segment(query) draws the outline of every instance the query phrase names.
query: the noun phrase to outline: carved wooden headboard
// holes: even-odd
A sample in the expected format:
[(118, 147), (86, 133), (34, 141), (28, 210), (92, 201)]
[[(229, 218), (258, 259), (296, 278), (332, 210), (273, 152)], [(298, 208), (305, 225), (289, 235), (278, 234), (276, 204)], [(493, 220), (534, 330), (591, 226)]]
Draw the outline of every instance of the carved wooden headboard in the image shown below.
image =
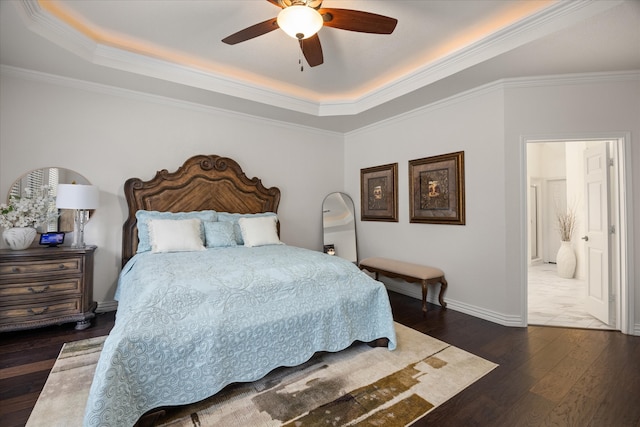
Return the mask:
[(123, 226), (122, 264), (124, 265), (136, 252), (138, 243), (136, 212), (140, 210), (182, 212), (205, 210), (215, 210), (219, 212), (248, 213), (277, 212), (280, 199), (280, 191), (277, 187), (265, 188), (260, 179), (247, 177), (238, 163), (232, 159), (213, 155), (197, 155), (185, 161), (183, 165), (174, 172), (170, 173), (166, 169), (158, 171), (153, 179), (146, 181), (136, 178), (130, 178), (125, 182), (124, 191), (128, 206), (128, 217)]

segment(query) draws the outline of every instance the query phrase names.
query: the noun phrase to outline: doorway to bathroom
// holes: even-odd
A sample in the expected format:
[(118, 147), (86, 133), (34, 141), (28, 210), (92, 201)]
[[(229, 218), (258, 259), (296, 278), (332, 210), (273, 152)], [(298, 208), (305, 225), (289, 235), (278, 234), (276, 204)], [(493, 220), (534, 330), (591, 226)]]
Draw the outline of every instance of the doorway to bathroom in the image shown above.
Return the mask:
[(620, 238), (616, 231), (627, 227), (619, 222), (621, 209), (619, 169), (617, 164), (622, 144), (621, 140), (601, 139), (585, 140), (528, 140), (526, 146), (528, 236), (527, 273), (527, 316), (529, 325), (538, 325), (604, 329), (620, 329), (620, 306), (625, 303), (625, 292), (620, 292)]

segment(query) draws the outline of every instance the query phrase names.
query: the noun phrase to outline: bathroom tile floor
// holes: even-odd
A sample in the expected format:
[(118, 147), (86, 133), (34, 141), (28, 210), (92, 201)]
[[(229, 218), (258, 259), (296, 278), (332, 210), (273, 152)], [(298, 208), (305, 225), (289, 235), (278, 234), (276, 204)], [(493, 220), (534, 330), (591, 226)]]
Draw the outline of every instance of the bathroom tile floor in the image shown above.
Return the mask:
[(588, 314), (585, 307), (586, 295), (586, 282), (578, 279), (563, 279), (556, 274), (556, 264), (539, 264), (528, 268), (528, 321), (530, 325), (558, 326), (597, 329), (614, 329)]

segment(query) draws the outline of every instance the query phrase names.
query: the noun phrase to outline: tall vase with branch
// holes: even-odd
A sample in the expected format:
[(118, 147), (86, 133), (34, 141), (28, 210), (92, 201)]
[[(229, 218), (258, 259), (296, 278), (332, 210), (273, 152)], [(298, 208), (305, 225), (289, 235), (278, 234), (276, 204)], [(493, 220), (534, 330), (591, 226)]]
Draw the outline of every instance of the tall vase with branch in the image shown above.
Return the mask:
[(570, 242), (576, 226), (576, 216), (574, 208), (567, 208), (566, 212), (558, 212), (557, 217), (558, 227), (561, 241)]
[(556, 213), (558, 228), (560, 235), (561, 245), (556, 256), (557, 271), (559, 276), (565, 278), (573, 278), (575, 273), (576, 265), (577, 261), (576, 256), (571, 245), (571, 239), (577, 224), (575, 209), (571, 207), (563, 211), (559, 211)]

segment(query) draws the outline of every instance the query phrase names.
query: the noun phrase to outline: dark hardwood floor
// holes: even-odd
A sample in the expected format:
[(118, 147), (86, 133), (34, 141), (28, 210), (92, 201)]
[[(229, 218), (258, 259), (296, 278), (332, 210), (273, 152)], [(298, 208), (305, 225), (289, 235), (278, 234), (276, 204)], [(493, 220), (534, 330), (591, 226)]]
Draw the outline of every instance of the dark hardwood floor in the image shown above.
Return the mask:
[(50, 371), (64, 343), (108, 334), (114, 323), (115, 311), (97, 315), (90, 328), (80, 331), (74, 330), (75, 322), (62, 325), (30, 330), (10, 332), (0, 334), (0, 426), (5, 427), (21, 426), (25, 425), (43, 387)]
[[(396, 321), (499, 364), (500, 366), (417, 422), (416, 426), (584, 426), (605, 427), (640, 426), (640, 337), (625, 336), (619, 332), (545, 327), (511, 328), (501, 326), (454, 311), (430, 305), (426, 319), (421, 316), (420, 300), (389, 292)], [(97, 315), (92, 327), (83, 331), (75, 331), (72, 324), (25, 331), (0, 334), (0, 427), (24, 426), (63, 343), (107, 334), (114, 322), (114, 313)]]

